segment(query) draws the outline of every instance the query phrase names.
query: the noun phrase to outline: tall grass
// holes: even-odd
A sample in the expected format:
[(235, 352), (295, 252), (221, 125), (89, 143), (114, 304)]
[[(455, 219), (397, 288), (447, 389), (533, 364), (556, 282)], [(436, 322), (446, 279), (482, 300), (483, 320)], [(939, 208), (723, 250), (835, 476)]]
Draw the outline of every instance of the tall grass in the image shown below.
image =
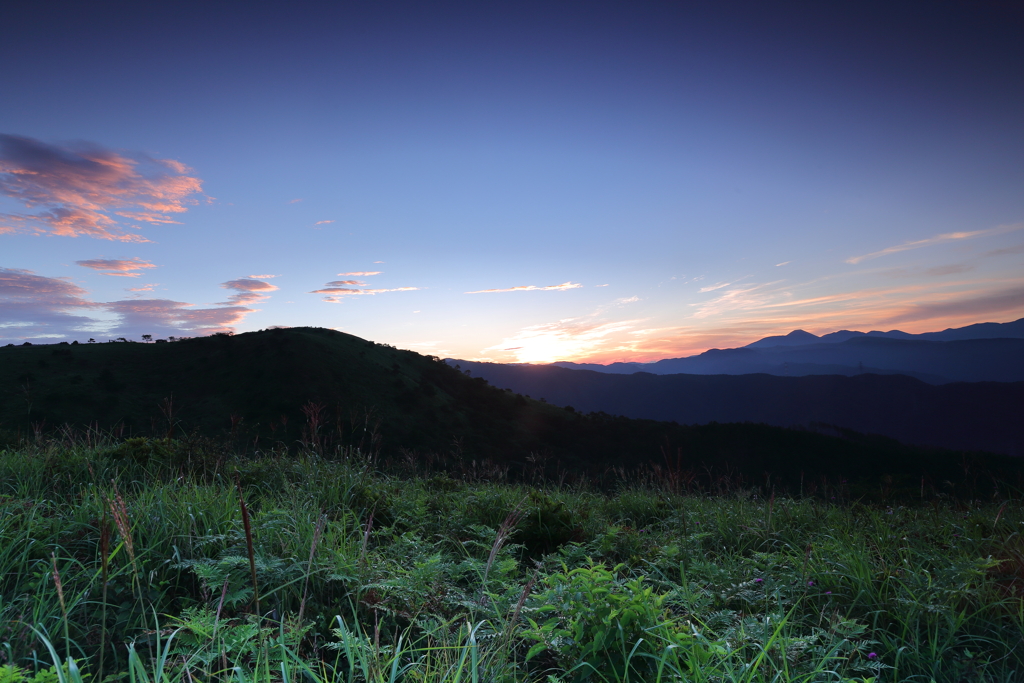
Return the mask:
[(528, 486), (439, 475), (388, 475), (353, 451), (335, 457), (196, 453), (171, 440), (119, 442), (91, 434), (89, 443), (67, 439), (0, 452), (0, 665), (7, 665), (11, 681), (98, 683), (112, 675), (140, 683), (223, 681), (572, 681), (1018, 681), (1024, 679), (1024, 544), (1021, 500), (956, 500), (932, 494), (903, 505), (873, 506), (811, 498), (783, 498), (748, 489), (682, 494), (673, 481), (626, 481), (612, 494), (583, 484)]

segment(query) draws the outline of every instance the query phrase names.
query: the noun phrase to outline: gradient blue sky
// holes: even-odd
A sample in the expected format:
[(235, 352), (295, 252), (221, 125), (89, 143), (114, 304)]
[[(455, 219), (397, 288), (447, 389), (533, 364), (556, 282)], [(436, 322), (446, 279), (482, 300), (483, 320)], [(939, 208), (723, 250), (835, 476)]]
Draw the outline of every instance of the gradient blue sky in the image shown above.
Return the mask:
[(394, 3), (101, 3), (24, 3), (6, 11), (0, 30), (0, 279), (0, 342), (202, 334), (297, 325), (324, 326), (428, 354), (500, 361), (651, 360), (741, 344), (799, 327), (820, 334), (841, 329), (922, 331), (1024, 317), (1024, 13), (1016, 3)]

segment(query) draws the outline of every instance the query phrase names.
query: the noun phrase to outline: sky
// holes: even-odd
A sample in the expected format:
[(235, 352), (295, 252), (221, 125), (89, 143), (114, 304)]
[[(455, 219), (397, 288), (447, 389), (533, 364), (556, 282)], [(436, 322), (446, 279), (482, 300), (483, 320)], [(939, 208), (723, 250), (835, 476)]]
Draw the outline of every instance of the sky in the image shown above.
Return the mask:
[(842, 329), (923, 332), (1024, 316), (1024, 9), (1012, 2), (765, 3), (761, 2), (381, 2), (17, 3), (0, 24), (0, 343), (166, 338), (287, 326), (326, 327), (430, 355), (501, 362), (648, 361), (731, 347), (800, 328), (820, 335)]

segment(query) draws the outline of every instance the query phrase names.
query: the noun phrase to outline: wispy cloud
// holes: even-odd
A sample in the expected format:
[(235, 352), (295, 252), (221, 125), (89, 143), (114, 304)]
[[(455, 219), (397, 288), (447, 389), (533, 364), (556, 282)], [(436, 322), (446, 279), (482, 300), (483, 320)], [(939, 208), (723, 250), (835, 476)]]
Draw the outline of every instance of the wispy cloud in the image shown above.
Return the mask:
[(246, 277), (256, 279), (271, 279), (277, 277), (277, 275), (265, 274), (259, 275), (250, 275)]
[(338, 273), (337, 275), (340, 277), (365, 277), (377, 275), (381, 274), (381, 271), (361, 271), (359, 272), (354, 272)]
[(301, 202), (306, 200), (303, 198), (295, 198), (297, 199), (293, 199), (288, 202), (289, 204), (293, 204)]
[[(729, 289), (708, 302), (690, 305), (696, 307), (693, 317), (702, 318), (720, 314), (728, 311), (756, 309), (771, 301), (774, 293), (766, 290), (782, 281), (776, 281), (767, 283), (750, 285)], [(711, 288), (702, 288), (701, 292), (717, 290), (723, 286), (715, 286)]]
[(378, 289), (361, 289), (337, 287), (328, 287), (321, 289), (312, 291), (312, 293), (329, 295), (322, 298), (323, 301), (331, 303), (339, 303), (343, 301), (345, 297), (356, 295), (374, 295), (384, 293), (392, 292), (415, 291), (421, 289), (417, 287), (382, 288)]
[(974, 319), (980, 316), (989, 316), (1003, 314), (1015, 315), (1024, 313), (1024, 284), (965, 296), (961, 293), (950, 293), (932, 300), (909, 305), (902, 310), (880, 321), (884, 326), (926, 320), (969, 317)]
[(993, 250), (984, 253), (983, 256), (988, 257), (1017, 254), (1024, 253), (1024, 244), (1020, 244), (1014, 246), (1006, 247)]
[(712, 285), (706, 286), (699, 289), (699, 292), (704, 293), (724, 288), (734, 284), (733, 282), (725, 282)]
[(158, 286), (158, 283), (153, 283), (151, 284), (146, 284), (138, 287), (125, 289), (126, 291), (135, 292), (149, 292), (154, 291), (155, 287)]
[(788, 261), (784, 262), (776, 264), (776, 267), (779, 267), (787, 265), (791, 263), (793, 261)]
[(188, 175), (192, 170), (172, 159), (156, 159), (140, 153), (126, 154), (83, 142), (64, 146), (51, 145), (29, 137), (0, 134), (0, 193), (23, 203), (33, 212), (0, 215), (0, 229), (6, 232), (27, 231), (73, 237), (82, 236), (127, 242), (145, 242), (149, 240), (127, 229), (137, 227), (123, 220), (151, 223), (176, 223), (170, 216), (185, 212), (193, 194), (201, 192), (201, 179)]
[[(326, 295), (321, 300), (331, 303), (341, 303), (346, 297), (365, 295), (373, 295), (391, 292), (416, 291), (420, 287), (374, 288), (366, 288), (366, 283), (356, 280), (337, 280), (329, 282), (322, 288), (315, 290), (309, 293)], [(374, 272), (363, 272), (341, 273), (340, 276), (367, 276), (380, 274), (379, 270)]]
[(331, 219), (333, 220), (323, 220), (315, 222), (314, 225), (315, 226), (323, 225), (328, 224), (335, 222), (335, 220)]
[(846, 259), (847, 263), (858, 264), (864, 261), (905, 251), (946, 243), (981, 237), (1003, 234), (1024, 229), (1024, 223), (1002, 225), (991, 229), (963, 232), (956, 232), (940, 234), (926, 239), (908, 242), (867, 254)]
[(543, 286), (543, 287), (531, 285), (527, 286), (516, 286), (508, 288), (490, 289), (466, 292), (466, 294), (491, 293), (522, 291), (557, 291), (581, 288), (583, 284), (566, 282), (559, 285)]
[(940, 277), (967, 272), (975, 268), (969, 264), (960, 263), (958, 264), (947, 264), (928, 268), (923, 271), (924, 275), (934, 277)]
[(136, 257), (129, 259), (94, 259), (75, 261), (77, 265), (99, 271), (105, 275), (127, 277), (139, 277), (142, 270), (158, 267), (156, 265)]
[(259, 279), (241, 278), (222, 283), (220, 287), (238, 292), (229, 297), (222, 305), (235, 306), (246, 306), (266, 300), (269, 292), (278, 290), (279, 288), (269, 283)]

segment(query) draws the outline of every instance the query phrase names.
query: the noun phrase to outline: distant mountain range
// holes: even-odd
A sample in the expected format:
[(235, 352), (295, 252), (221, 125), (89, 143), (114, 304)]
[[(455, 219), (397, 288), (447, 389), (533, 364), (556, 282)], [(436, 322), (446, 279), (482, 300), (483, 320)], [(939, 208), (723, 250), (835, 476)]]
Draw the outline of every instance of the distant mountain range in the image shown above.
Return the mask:
[(1024, 381), (1024, 318), (1008, 323), (984, 323), (930, 333), (910, 334), (898, 330), (862, 332), (845, 330), (818, 336), (799, 329), (783, 336), (768, 337), (736, 349), (713, 349), (694, 356), (666, 359), (650, 363), (615, 363), (607, 365), (564, 362), (553, 363), (561, 368), (590, 370), (613, 374), (630, 374), (638, 372), (657, 374), (737, 375), (759, 373), (782, 376), (886, 374), (907, 375), (931, 384), (955, 382), (1009, 382)]
[(458, 367), (499, 387), (581, 411), (676, 422), (689, 425), (748, 422), (788, 427), (818, 428), (827, 425), (893, 438), (908, 444), (968, 450), (981, 450), (1024, 456), (1024, 382), (949, 383), (938, 387), (903, 375), (886, 375), (777, 377), (766, 374), (747, 374), (738, 376), (681, 374), (659, 375), (644, 372), (622, 375), (549, 366), (511, 365), (458, 361)]

